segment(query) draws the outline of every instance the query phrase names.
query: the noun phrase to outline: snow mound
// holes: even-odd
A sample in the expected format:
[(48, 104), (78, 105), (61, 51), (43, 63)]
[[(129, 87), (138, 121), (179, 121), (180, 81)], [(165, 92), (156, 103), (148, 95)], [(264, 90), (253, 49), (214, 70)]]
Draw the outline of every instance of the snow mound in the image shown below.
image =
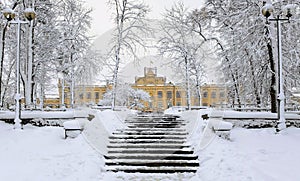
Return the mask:
[(63, 123), (63, 127), (66, 129), (81, 129), (81, 126), (80, 126), (78, 121), (77, 120), (73, 120), (71, 121), (67, 121)]
[(91, 110), (90, 114), (96, 116), (91, 121), (86, 124), (83, 133), (84, 136), (91, 146), (96, 150), (102, 155), (108, 154), (107, 153), (107, 145), (109, 142), (108, 138), (111, 133), (117, 129), (125, 128), (125, 126), (124, 121), (127, 116), (129, 112), (127, 111), (117, 111), (107, 110), (103, 111), (95, 110)]

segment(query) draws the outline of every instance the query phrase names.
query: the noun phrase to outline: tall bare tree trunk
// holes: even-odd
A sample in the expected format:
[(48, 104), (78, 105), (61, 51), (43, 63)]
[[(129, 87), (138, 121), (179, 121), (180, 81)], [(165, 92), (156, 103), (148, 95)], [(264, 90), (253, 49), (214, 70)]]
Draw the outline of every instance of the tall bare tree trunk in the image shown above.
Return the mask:
[(185, 57), (185, 64), (186, 74), (186, 78), (187, 94), (187, 106), (188, 110), (191, 110), (191, 103), (190, 88), (190, 83), (189, 68), (189, 63), (187, 57)]
[(117, 16), (116, 19), (117, 24), (118, 36), (117, 45), (115, 51), (115, 65), (113, 78), (113, 82), (112, 99), (112, 111), (115, 107), (116, 103), (116, 92), (118, 81), (118, 77), (120, 61), (121, 41), (122, 43), (123, 36), (124, 18), (126, 9), (127, 1), (128, 0), (123, 0), (122, 3), (122, 8), (120, 13), (118, 5), (119, 6), (121, 6), (118, 1), (119, 0), (115, 0), (115, 7)]
[(275, 66), (273, 52), (272, 46), (270, 41), (267, 45), (269, 58), (270, 65), (271, 71), (271, 77), (270, 92), (271, 104), (271, 111), (272, 113), (276, 113), (277, 111), (277, 104), (276, 87), (276, 76), (275, 71), (276, 73)]
[(27, 74), (25, 84), (25, 105), (28, 107), (32, 106), (33, 102), (33, 65), (34, 60), (33, 51), (33, 38), (34, 32), (33, 34), (34, 29), (33, 27), (33, 23), (31, 20), (30, 23), (28, 37), (28, 52), (27, 69)]
[(5, 24), (2, 31), (1, 36), (1, 49), (0, 47), (1, 52), (0, 69), (0, 107), (3, 107), (4, 92), (3, 89), (3, 73), (4, 59), (5, 51), (4, 53), (5, 49), (5, 36), (8, 24), (9, 23), (5, 23)]
[[(249, 58), (250, 70), (251, 72), (253, 85), (254, 95), (256, 99), (256, 105), (257, 107), (261, 107), (261, 101), (258, 91), (258, 87), (256, 82), (255, 71), (253, 66), (253, 62), (252, 57)], [(249, 56), (250, 56), (247, 50), (245, 49), (246, 54)]]

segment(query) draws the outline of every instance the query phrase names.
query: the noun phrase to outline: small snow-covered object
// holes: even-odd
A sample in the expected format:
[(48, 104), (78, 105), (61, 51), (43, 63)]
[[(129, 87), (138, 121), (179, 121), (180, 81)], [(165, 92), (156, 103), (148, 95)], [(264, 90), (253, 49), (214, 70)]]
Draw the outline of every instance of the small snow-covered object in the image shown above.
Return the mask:
[(67, 121), (63, 123), (65, 135), (65, 138), (70, 137), (70, 138), (74, 138), (78, 136), (81, 132), (83, 129), (78, 122), (79, 121), (73, 120), (71, 121)]
[(229, 122), (221, 121), (220, 120), (219, 124), (214, 125), (213, 128), (215, 130), (231, 130), (233, 126), (233, 124)]
[(212, 128), (217, 135), (222, 138), (227, 139), (229, 140), (230, 138), (230, 132), (233, 127), (233, 124), (228, 122), (222, 121), (220, 121), (219, 124), (213, 125), (213, 128)]

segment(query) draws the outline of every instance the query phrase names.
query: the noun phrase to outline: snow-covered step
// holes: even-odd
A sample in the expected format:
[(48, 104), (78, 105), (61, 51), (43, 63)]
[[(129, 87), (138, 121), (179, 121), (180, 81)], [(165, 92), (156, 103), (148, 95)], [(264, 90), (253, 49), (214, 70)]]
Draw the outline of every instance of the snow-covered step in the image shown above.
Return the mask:
[(198, 157), (196, 155), (192, 154), (155, 154), (149, 154), (133, 153), (110, 153), (112, 154), (108, 154), (104, 157), (107, 159), (140, 159), (144, 160), (149, 159), (153, 159), (170, 160), (196, 160)]
[(146, 147), (142, 145), (140, 147), (128, 148), (119, 148), (121, 147), (115, 148), (108, 148), (108, 151), (123, 151), (132, 150), (141, 151), (156, 150), (173, 151), (192, 151), (194, 150), (190, 147), (173, 147), (169, 148), (163, 147), (160, 148), (156, 147)]
[(138, 125), (145, 125), (149, 126), (156, 125), (185, 125), (185, 123), (183, 122), (130, 122), (132, 123), (128, 123), (128, 125), (133, 125), (131, 124)]
[(186, 123), (186, 121), (182, 120), (171, 121), (167, 120), (125, 120), (125, 123)]
[(140, 115), (133, 117), (129, 117), (129, 119), (170, 119), (168, 118), (172, 119), (175, 118), (178, 119), (182, 119), (178, 116), (160, 116), (162, 115), (156, 116), (138, 116)]
[(186, 136), (184, 135), (112, 135), (114, 136), (109, 136), (109, 139), (186, 139)]
[(185, 124), (189, 122), (183, 121), (164, 121), (160, 120), (162, 121), (125, 121), (126, 124), (146, 124), (144, 123), (148, 124), (146, 123), (159, 124)]
[(107, 171), (114, 171), (150, 173), (163, 173), (186, 172), (196, 172), (199, 166), (199, 162), (198, 158), (194, 153), (192, 148), (186, 141), (188, 133), (185, 128), (187, 121), (179, 119), (175, 117), (141, 117), (136, 118), (124, 121), (128, 128), (116, 130), (109, 138), (108, 153), (105, 155)]
[(199, 167), (184, 167), (186, 166), (181, 167), (175, 166), (177, 167), (171, 166), (169, 167), (165, 166), (163, 167), (159, 166), (155, 167), (139, 166), (108, 166), (110, 167), (106, 167), (107, 171), (111, 171), (116, 172), (120, 171), (130, 173), (137, 173), (135, 172), (144, 173), (167, 173), (186, 172), (196, 172), (198, 168)]
[(177, 150), (173, 149), (175, 150), (169, 149), (142, 149), (144, 150), (138, 149), (127, 149), (123, 150), (110, 150), (109, 149), (108, 154), (119, 153), (126, 153), (131, 154), (129, 153), (135, 154), (133, 153), (139, 154), (143, 154), (141, 153), (148, 154), (193, 154), (193, 151), (191, 150)]
[(151, 123), (137, 124), (131, 123), (133, 124), (128, 124), (126, 125), (130, 128), (179, 128), (186, 125), (183, 124), (178, 124), (166, 123), (160, 124), (162, 123)]
[(114, 135), (186, 135), (189, 134), (185, 131), (180, 132), (176, 131), (117, 131), (112, 134)]
[(151, 116), (147, 117), (138, 116), (136, 117), (132, 117), (128, 120), (183, 120), (178, 117), (170, 116), (172, 117), (160, 116), (155, 116), (157, 117), (153, 116), (155, 117)]
[(108, 142), (110, 143), (182, 143), (182, 145), (185, 141), (186, 140), (182, 140), (166, 139), (113, 139)]
[[(169, 131), (173, 132), (171, 131), (176, 131), (180, 132), (182, 131), (186, 131), (186, 129), (182, 128), (142, 128), (136, 127), (138, 128), (129, 128), (122, 130), (125, 131), (165, 131), (165, 132)], [(115, 131), (123, 131), (119, 129), (118, 129)]]
[(193, 149), (189, 147), (182, 147), (169, 148), (161, 147), (163, 148), (152, 147), (148, 148), (150, 147), (143, 147), (127, 148), (123, 148), (117, 147), (119, 148), (108, 148), (109, 153), (110, 152), (117, 151), (133, 150), (138, 152), (141, 151), (155, 150), (170, 151), (193, 151)]
[(164, 166), (180, 166), (178, 167), (185, 166), (194, 166), (198, 167), (199, 166), (199, 162), (195, 160), (156, 160), (158, 159), (152, 160), (145, 160), (127, 159), (112, 159), (106, 161), (106, 165), (112, 166), (111, 165), (136, 166), (146, 166), (150, 167), (159, 165), (160, 164), (164, 164)]
[(125, 122), (125, 124), (130, 125), (145, 125), (149, 126), (156, 125), (177, 125), (184, 126), (188, 123), (184, 122)]
[(172, 124), (164, 124), (150, 125), (146, 125), (140, 124), (142, 125), (128, 125), (129, 128), (180, 128), (181, 126), (182, 125)]
[(131, 144), (125, 143), (127, 144), (109, 144), (107, 147), (109, 148), (107, 149), (112, 148), (143, 148), (145, 149), (150, 148), (148, 149), (154, 148), (159, 149), (164, 148), (168, 149), (169, 148), (178, 149), (185, 148), (189, 148), (190, 146), (191, 145), (174, 144), (162, 144), (158, 143), (142, 144)]

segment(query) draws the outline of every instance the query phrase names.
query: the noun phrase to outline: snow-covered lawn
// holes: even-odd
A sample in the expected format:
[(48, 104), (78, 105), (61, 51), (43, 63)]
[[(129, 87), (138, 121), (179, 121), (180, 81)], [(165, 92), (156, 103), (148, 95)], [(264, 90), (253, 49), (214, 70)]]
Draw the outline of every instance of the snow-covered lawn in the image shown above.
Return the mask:
[(34, 127), (29, 125), (25, 125), (23, 130), (14, 130), (12, 125), (6, 124), (0, 121), (0, 180), (7, 181), (56, 181), (60, 180), (73, 181), (77, 180), (79, 181), (100, 180), (102, 158), (87, 144), (82, 135), (81, 135), (74, 139), (63, 139), (64, 133), (63, 128), (57, 127)]
[[(92, 144), (96, 141), (105, 141), (99, 138), (92, 140), (85, 140), (95, 134), (96, 129), (92, 130), (90, 135), (85, 135), (85, 132), (74, 139), (63, 139), (64, 134), (63, 128), (55, 127), (34, 127), (27, 124), (23, 130), (14, 130), (12, 125), (6, 124), (0, 121), (0, 180), (25, 181), (85, 181), (102, 180), (106, 181), (133, 180), (143, 180), (147, 181), (158, 180), (163, 181), (178, 180), (185, 181), (189, 180), (196, 181), (216, 181), (214, 180), (229, 181), (235, 180), (244, 181), (279, 181), (283, 180), (296, 181), (300, 180), (300, 172), (297, 171), (300, 167), (300, 129), (296, 128), (288, 128), (284, 133), (278, 134), (274, 134), (274, 129), (253, 129), (233, 128), (230, 141), (214, 136), (207, 146), (198, 148), (202, 148), (197, 151), (200, 162), (200, 168), (196, 174), (171, 174), (167, 175), (141, 174), (109, 173), (105, 173), (103, 169), (104, 161), (98, 150), (93, 150), (98, 147)], [(198, 121), (199, 124), (190, 125), (190, 129), (198, 129), (193, 131), (192, 141), (197, 142), (197, 136), (200, 143), (202, 134), (201, 129), (202, 123), (202, 119), (197, 120), (198, 112), (187, 113), (189, 120)], [(109, 120), (101, 120), (107, 123), (106, 128), (109, 132), (113, 130)], [(115, 117), (108, 112), (103, 115), (97, 116), (107, 119)], [(118, 122), (113, 120), (111, 124), (115, 124)]]
[(218, 180), (225, 181), (229, 180), (258, 181), (281, 181), (285, 180), (294, 181), (300, 180), (300, 175), (299, 171), (300, 165), (300, 129), (296, 128), (288, 128), (284, 134), (274, 134), (274, 129), (252, 129), (234, 128), (231, 134), (232, 141), (227, 141), (219, 138), (215, 139), (207, 148), (199, 152), (200, 162), (201, 166), (198, 174), (201, 179), (205, 181), (210, 180)]

